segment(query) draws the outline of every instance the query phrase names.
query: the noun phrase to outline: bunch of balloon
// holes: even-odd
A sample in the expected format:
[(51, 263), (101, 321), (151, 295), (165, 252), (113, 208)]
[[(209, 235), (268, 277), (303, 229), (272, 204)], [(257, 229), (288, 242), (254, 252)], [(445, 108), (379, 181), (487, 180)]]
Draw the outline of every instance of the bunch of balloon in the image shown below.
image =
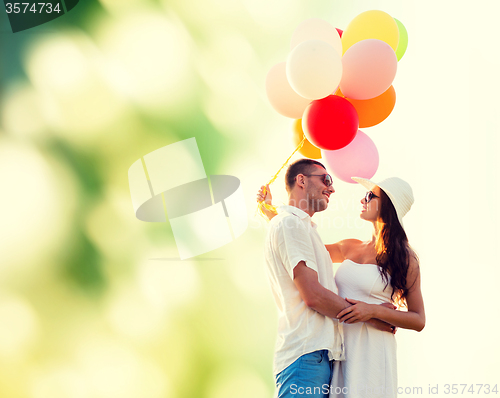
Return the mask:
[(314, 159), (323, 158), (331, 172), (342, 181), (353, 183), (351, 176), (371, 178), (377, 170), (379, 161), (377, 148), (369, 136), (359, 130), (377, 125), (386, 119), (395, 107), (396, 96), (392, 83), (396, 75), (398, 62), (405, 53), (408, 42), (407, 31), (401, 23), (383, 11), (371, 10), (360, 14), (352, 20), (344, 31), (319, 18), (312, 18), (304, 21), (297, 27), (292, 36), (290, 50), (287, 60), (272, 67), (266, 78), (266, 94), (273, 108), (282, 115), (293, 119), (293, 139), (301, 155)]

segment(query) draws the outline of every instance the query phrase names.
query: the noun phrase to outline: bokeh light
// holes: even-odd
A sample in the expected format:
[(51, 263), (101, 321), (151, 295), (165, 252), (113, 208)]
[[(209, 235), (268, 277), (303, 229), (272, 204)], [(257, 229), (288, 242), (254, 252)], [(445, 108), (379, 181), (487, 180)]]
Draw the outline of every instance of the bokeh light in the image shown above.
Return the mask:
[(43, 105), (41, 97), (32, 86), (25, 83), (13, 84), (5, 94), (5, 104), (0, 108), (2, 112), (1, 118), (3, 122), (5, 129), (17, 137), (31, 139), (35, 138), (39, 135), (43, 134), (46, 128), (45, 122), (42, 111)]
[(42, 267), (49, 256), (53, 254), (64, 241), (70, 227), (72, 214), (75, 206), (75, 194), (73, 190), (73, 182), (70, 177), (65, 171), (58, 169), (61, 165), (48, 160), (34, 147), (5, 138), (0, 140), (0, 183), (2, 190), (0, 197), (0, 208), (2, 224), (0, 231), (0, 239), (2, 243), (0, 247), (0, 272), (5, 276), (15, 274), (19, 276), (26, 273), (38, 273), (37, 267)]
[(165, 374), (155, 365), (127, 346), (107, 339), (96, 339), (84, 342), (77, 348), (76, 357), (76, 362), (86, 381), (92, 395), (99, 398), (103, 398), (112, 396), (119, 398), (135, 398), (139, 396), (147, 398), (161, 398), (171, 396), (168, 390), (169, 382)]
[(59, 398), (84, 398), (90, 396), (90, 390), (87, 382), (84, 378), (84, 375), (64, 364), (57, 366), (52, 366), (37, 372), (33, 379), (31, 387), (31, 397), (36, 398), (44, 398), (48, 397)]
[(192, 79), (190, 57), (190, 51), (192, 44), (188, 34), (179, 20), (175, 21), (162, 14), (159, 10), (140, 9), (132, 14), (128, 14), (110, 23), (106, 23), (98, 34), (100, 46), (105, 55), (108, 66), (106, 77), (111, 85), (122, 95), (131, 99), (145, 111), (161, 114), (168, 110), (172, 112), (177, 112), (190, 97), (192, 86)]
[(88, 144), (99, 139), (103, 132), (110, 129), (115, 121), (120, 118), (125, 109), (125, 101), (106, 84), (102, 57), (95, 46), (85, 33), (77, 31), (69, 31), (62, 35), (50, 34), (36, 40), (27, 51), (26, 60), (26, 70), (34, 86), (40, 93), (43, 102), (42, 111), (49, 126), (69, 141), (74, 141), (79, 144)]
[(242, 398), (249, 398), (269, 396), (271, 392), (262, 379), (256, 373), (246, 369), (241, 369), (230, 367), (222, 368), (212, 379), (207, 390), (207, 398), (231, 398), (235, 396)]
[(164, 313), (170, 309), (190, 303), (199, 298), (200, 298), (201, 281), (197, 270), (196, 263), (187, 261), (183, 261), (180, 267), (173, 263), (159, 259), (146, 261), (139, 270), (137, 276), (140, 289), (146, 300), (157, 309)]
[(20, 360), (25, 356), (36, 342), (39, 332), (39, 324), (37, 315), (29, 302), (22, 298), (5, 296), (0, 296), (0, 319), (9, 327), (4, 327), (0, 328), (0, 357)]

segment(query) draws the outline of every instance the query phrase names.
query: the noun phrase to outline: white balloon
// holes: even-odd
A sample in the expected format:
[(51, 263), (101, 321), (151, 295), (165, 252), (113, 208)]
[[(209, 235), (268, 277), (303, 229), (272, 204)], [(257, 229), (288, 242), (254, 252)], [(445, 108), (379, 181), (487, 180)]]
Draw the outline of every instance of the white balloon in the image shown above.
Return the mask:
[(287, 80), (286, 71), (286, 62), (281, 62), (271, 68), (266, 78), (266, 93), (269, 101), (273, 108), (279, 113), (284, 116), (295, 119), (300, 119), (306, 107), (311, 101), (298, 95), (292, 88)]
[(326, 21), (319, 18), (311, 18), (302, 22), (295, 30), (292, 36), (290, 48), (292, 50), (299, 44), (305, 41), (314, 39), (324, 41), (331, 45), (340, 55), (343, 55), (341, 38), (336, 28)]
[(342, 76), (342, 62), (341, 57), (333, 47), (324, 41), (318, 40), (309, 40), (298, 44), (289, 55), (287, 60), (286, 71), (287, 78), (293, 90), (302, 97), (314, 100), (323, 98), (333, 93), (339, 84)]

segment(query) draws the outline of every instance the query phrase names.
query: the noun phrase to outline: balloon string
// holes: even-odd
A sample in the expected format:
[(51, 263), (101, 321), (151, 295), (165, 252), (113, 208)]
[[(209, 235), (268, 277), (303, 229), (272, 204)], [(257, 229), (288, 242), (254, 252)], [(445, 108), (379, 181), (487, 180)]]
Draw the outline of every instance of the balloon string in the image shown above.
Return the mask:
[[(282, 169), (286, 166), (295, 153), (301, 149), (306, 139), (305, 135), (303, 135), (303, 139), (281, 167), (266, 185), (267, 186), (273, 183), (277, 178)], [(267, 219), (263, 209), (264, 208), (270, 211), (270, 212), (277, 213), (277, 207), (273, 205), (267, 203), (266, 204), (264, 200), (259, 202), (256, 214), (258, 210), (262, 216)], [(265, 198), (267, 192), (267, 188), (263, 188), (263, 194)]]

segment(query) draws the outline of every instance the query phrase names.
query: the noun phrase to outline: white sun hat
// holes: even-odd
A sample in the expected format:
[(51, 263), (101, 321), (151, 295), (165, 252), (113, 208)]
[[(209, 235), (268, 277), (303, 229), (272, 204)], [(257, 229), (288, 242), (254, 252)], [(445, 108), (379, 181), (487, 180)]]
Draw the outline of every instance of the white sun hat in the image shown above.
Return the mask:
[(376, 185), (387, 194), (395, 208), (400, 224), (404, 229), (403, 218), (408, 212), (414, 202), (413, 192), (411, 186), (405, 181), (397, 177), (390, 177), (378, 183), (373, 182), (367, 179), (358, 177), (352, 177), (352, 179), (369, 190), (372, 190)]

